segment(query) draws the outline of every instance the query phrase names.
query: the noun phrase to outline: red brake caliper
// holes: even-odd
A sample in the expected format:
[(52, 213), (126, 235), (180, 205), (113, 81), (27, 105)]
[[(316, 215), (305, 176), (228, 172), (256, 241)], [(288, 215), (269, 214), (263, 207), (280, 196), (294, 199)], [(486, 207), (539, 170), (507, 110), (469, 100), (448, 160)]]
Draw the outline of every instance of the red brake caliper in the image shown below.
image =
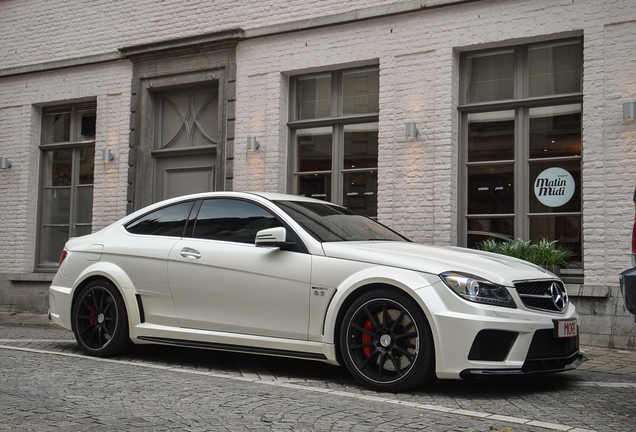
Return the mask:
[[(366, 333), (363, 333), (362, 338), (362, 343), (365, 344), (372, 342), (372, 336)], [(365, 346), (364, 348), (363, 346), (363, 352), (365, 356), (365, 357), (369, 357), (373, 351), (373, 347), (369, 346)], [(364, 329), (370, 331), (374, 331), (374, 327), (370, 319), (367, 319), (367, 320), (364, 325)]]

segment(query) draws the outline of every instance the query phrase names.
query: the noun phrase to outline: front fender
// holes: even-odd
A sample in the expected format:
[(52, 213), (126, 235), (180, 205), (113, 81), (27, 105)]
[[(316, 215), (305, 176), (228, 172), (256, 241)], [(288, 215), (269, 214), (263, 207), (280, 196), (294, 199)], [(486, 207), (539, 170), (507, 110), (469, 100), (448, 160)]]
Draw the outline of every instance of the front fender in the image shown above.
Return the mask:
[(325, 314), (324, 323), (324, 342), (331, 344), (336, 344), (336, 335), (339, 331), (339, 319), (345, 313), (348, 306), (365, 287), (381, 285), (391, 286), (405, 292), (419, 304), (431, 323), (431, 313), (427, 305), (423, 302), (421, 297), (415, 291), (429, 287), (440, 280), (437, 276), (403, 269), (379, 266), (370, 266), (356, 272), (340, 282)]

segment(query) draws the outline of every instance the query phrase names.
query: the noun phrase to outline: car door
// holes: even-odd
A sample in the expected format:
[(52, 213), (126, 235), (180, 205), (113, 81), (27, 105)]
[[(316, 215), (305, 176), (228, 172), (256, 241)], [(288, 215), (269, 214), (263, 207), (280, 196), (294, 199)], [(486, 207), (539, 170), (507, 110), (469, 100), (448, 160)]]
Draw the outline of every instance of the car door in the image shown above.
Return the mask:
[(207, 200), (202, 203), (191, 238), (184, 238), (175, 244), (169, 255), (168, 270), (169, 284), (173, 297), (179, 325), (183, 327), (253, 335), (281, 337), (306, 340), (308, 331), (311, 261), (311, 255), (302, 251), (291, 251), (268, 247), (256, 247), (254, 243), (256, 231), (283, 225), (269, 210), (255, 203), (239, 199), (216, 198)]

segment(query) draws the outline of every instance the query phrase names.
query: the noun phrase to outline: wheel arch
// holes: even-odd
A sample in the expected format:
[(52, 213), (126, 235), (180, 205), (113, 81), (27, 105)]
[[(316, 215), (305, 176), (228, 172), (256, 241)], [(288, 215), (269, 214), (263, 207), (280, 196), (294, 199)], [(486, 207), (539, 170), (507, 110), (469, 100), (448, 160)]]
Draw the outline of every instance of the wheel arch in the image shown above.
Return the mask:
[(426, 317), (426, 314), (418, 303), (409, 292), (392, 284), (385, 282), (370, 282), (356, 288), (345, 297), (339, 307), (333, 327), (333, 333), (332, 335), (335, 346), (336, 357), (339, 364), (344, 364), (340, 341), (340, 336), (343, 319), (351, 305), (362, 295), (370, 291), (383, 289), (407, 295), (413, 300), (424, 314)]
[(83, 288), (90, 283), (97, 280), (102, 280), (111, 283), (119, 293), (123, 299), (129, 324), (129, 330), (136, 324), (140, 323), (141, 312), (139, 310), (136, 297), (136, 291), (131, 281), (121, 268), (109, 263), (103, 263), (107, 266), (97, 266), (86, 269), (83, 275), (78, 279), (79, 281), (73, 289), (70, 306), (71, 326), (73, 331), (75, 324), (72, 316), (77, 299)]
[(374, 290), (386, 290), (407, 296), (423, 315), (426, 319), (433, 342), (433, 359), (434, 363), (437, 353), (437, 333), (433, 327), (433, 322), (430, 309), (423, 307), (423, 302), (420, 296), (417, 295), (414, 290), (407, 287), (402, 287), (392, 281), (371, 281), (358, 286), (347, 294), (339, 304), (336, 316), (331, 331), (331, 336), (334, 342), (336, 359), (339, 364), (343, 364), (342, 352), (340, 340), (340, 336), (343, 319), (351, 305), (362, 295)]

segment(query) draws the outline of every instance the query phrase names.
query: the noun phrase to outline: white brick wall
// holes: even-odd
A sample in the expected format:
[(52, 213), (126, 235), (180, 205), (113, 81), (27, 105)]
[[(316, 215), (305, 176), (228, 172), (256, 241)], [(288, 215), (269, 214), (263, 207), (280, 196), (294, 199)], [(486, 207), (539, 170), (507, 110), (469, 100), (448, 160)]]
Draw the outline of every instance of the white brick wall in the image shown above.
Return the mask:
[(239, 27), (245, 29), (312, 18), (374, 6), (395, 3), (391, 0), (324, 0), (318, 1), (296, 0), (214, 0), (94, 0), (89, 3), (72, 0), (29, 0), (28, 4), (19, 0), (7, 0), (0, 3), (0, 69), (116, 51), (122, 47), (225, 30)]
[[(0, 209), (0, 238), (9, 240), (0, 244), (0, 269), (4, 272), (30, 272), (34, 269), (35, 234), (37, 223), (37, 200), (40, 172), (40, 153), (41, 109), (42, 105), (61, 104), (91, 98), (97, 100), (96, 154), (93, 229), (99, 229), (125, 215), (128, 155), (128, 141), (130, 110), (130, 79), (133, 69), (127, 60), (104, 65), (90, 66), (44, 73), (10, 77), (0, 80), (0, 155), (9, 158), (13, 165), (10, 169), (0, 171), (0, 187), (2, 191), (3, 205)], [(116, 156), (112, 164), (107, 165), (101, 162), (101, 150), (107, 146)]]

